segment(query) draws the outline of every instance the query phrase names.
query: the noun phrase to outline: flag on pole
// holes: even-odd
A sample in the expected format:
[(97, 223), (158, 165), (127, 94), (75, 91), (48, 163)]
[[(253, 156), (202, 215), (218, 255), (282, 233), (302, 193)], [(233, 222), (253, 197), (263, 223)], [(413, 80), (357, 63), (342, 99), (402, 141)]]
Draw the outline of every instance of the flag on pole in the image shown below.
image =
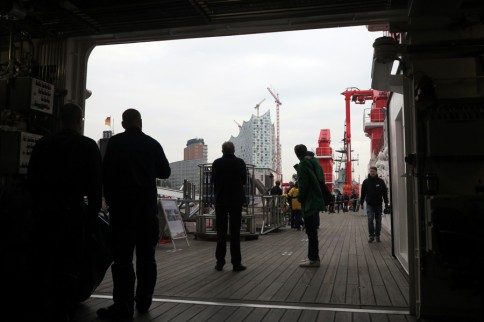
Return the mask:
[(107, 117), (105, 120), (105, 125), (107, 126), (111, 126), (111, 117)]

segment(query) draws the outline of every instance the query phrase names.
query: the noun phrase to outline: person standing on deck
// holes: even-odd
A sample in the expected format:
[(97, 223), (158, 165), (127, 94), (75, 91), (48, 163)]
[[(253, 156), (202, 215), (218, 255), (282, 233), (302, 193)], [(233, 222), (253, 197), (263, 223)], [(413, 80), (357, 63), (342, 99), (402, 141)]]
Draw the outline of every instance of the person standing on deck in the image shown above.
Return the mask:
[(222, 271), (225, 264), (227, 233), (227, 225), (229, 225), (231, 262), (233, 266), (233, 272), (244, 271), (247, 267), (241, 264), (240, 235), (242, 206), (246, 201), (243, 186), (246, 184), (247, 176), (246, 164), (243, 160), (235, 156), (235, 148), (232, 142), (228, 141), (223, 143), (222, 148), (223, 156), (215, 160), (212, 165), (212, 178), (214, 185), (217, 241), (216, 252), (216, 261), (215, 270)]
[(279, 196), (283, 194), (283, 192), (280, 186), (281, 182), (278, 180), (276, 181), (275, 182), (275, 186), (271, 188), (270, 193), (270, 195), (279, 195)]
[(82, 135), (82, 110), (77, 104), (69, 103), (60, 108), (61, 129), (58, 133), (44, 137), (34, 146), (28, 167), (27, 175), (32, 198), (34, 254), (34, 293), (35, 303), (33, 308), (35, 316), (34, 321), (68, 321), (70, 310), (75, 302), (76, 291), (81, 271), (83, 255), (86, 246), (84, 242), (84, 231), (90, 222), (94, 222), (101, 208), (102, 196), (101, 155), (95, 141)]
[[(113, 264), (111, 268), (113, 280), (113, 298), (114, 304), (106, 308), (102, 308), (97, 311), (98, 318), (117, 320), (115, 319), (132, 318), (134, 302), (139, 313), (146, 313), (151, 305), (157, 276), (157, 268), (155, 256), (155, 248), (159, 241), (159, 233), (156, 178), (165, 179), (169, 177), (171, 173), (170, 167), (161, 145), (155, 140), (142, 132), (142, 123), (141, 114), (136, 109), (127, 109), (122, 115), (122, 125), (125, 131), (110, 138), (103, 162), (103, 178), (105, 198), (109, 208), (111, 219), (111, 238), (113, 253)], [(133, 254), (136, 249), (136, 276), (133, 265)], [(136, 278), (137, 285), (135, 290)]]
[[(300, 267), (319, 267), (320, 265), (318, 238), (319, 212), (325, 210), (325, 206), (319, 180), (317, 174), (314, 163), (311, 160), (312, 157), (307, 155), (307, 146), (300, 144), (295, 146), (294, 151), (300, 162), (294, 166), (297, 172), (299, 189), (298, 200), (301, 201), (306, 233), (308, 237), (308, 261), (300, 264)], [(318, 162), (317, 166), (320, 167)]]
[(302, 218), (302, 208), (301, 204), (298, 199), (299, 190), (297, 181), (293, 188), (289, 191), (288, 196), (291, 206), (291, 219), (294, 224), (294, 228), (296, 228), (300, 232), (301, 228), (304, 224)]
[(365, 200), (367, 205), (366, 209), (368, 220), (369, 238), (368, 242), (371, 243), (376, 239), (377, 243), (381, 241), (380, 238), (382, 215), (382, 201), (383, 201), (387, 210), (389, 202), (387, 192), (388, 191), (385, 182), (377, 176), (377, 167), (370, 167), (370, 171), (367, 179), (364, 180), (362, 184), (360, 204), (363, 210)]

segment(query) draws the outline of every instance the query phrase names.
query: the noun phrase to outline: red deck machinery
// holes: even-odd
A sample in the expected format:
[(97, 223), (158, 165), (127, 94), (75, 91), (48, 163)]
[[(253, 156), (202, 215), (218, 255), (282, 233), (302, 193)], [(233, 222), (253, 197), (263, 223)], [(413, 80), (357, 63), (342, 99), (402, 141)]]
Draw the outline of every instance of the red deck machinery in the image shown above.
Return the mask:
[(333, 172), (333, 154), (332, 149), (330, 146), (331, 139), (330, 138), (330, 129), (321, 129), (318, 141), (318, 146), (316, 149), (316, 156), (324, 172), (326, 184), (328, 188), (332, 193), (334, 187)]
[(345, 96), (346, 110), (346, 150), (346, 186), (343, 186), (343, 191), (351, 192), (354, 187), (352, 186), (353, 180), (352, 176), (351, 133), (350, 102), (354, 102), (356, 104), (365, 104), (367, 100), (372, 102), (372, 104), (369, 115), (365, 115), (364, 120), (364, 130), (366, 134), (371, 140), (371, 164), (375, 161), (379, 151), (383, 145), (383, 124), (385, 119), (388, 97), (387, 92), (372, 90), (360, 90), (356, 88), (349, 88), (341, 94)]

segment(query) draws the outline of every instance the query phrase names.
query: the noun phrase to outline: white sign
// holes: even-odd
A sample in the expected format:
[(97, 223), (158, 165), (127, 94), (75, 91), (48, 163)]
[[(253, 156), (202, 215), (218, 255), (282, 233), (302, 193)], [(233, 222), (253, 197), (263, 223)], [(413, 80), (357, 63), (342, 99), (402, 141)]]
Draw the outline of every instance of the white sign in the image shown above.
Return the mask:
[(181, 215), (177, 205), (177, 201), (174, 199), (160, 199), (161, 207), (163, 211), (165, 218), (167, 224), (170, 232), (171, 238), (174, 239), (187, 238), (187, 236)]

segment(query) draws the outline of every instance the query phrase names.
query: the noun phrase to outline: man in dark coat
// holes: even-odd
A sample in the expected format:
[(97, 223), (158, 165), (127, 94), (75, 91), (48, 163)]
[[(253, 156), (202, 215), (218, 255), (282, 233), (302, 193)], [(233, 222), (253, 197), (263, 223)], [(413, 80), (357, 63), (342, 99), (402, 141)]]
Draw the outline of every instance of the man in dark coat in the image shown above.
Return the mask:
[(301, 201), (306, 233), (308, 237), (308, 261), (300, 264), (300, 267), (320, 267), (318, 233), (317, 229), (319, 225), (319, 219), (320, 211), (325, 211), (325, 205), (321, 189), (320, 178), (317, 173), (323, 173), (319, 163), (311, 156), (307, 155), (307, 146), (300, 144), (295, 146), (294, 150), (296, 155), (300, 162), (294, 166), (297, 172), (299, 189), (298, 200)]
[(364, 201), (367, 205), (366, 210), (368, 218), (369, 239), (368, 242), (370, 243), (374, 241), (380, 242), (380, 238), (382, 214), (382, 200), (385, 204), (385, 208), (388, 208), (388, 197), (386, 184), (382, 179), (377, 176), (377, 167), (370, 167), (370, 172), (367, 179), (363, 181), (362, 185), (360, 203), (362, 210), (364, 207)]
[(276, 181), (275, 182), (275, 186), (271, 188), (270, 193), (270, 195), (282, 195), (283, 192), (280, 186), (281, 182), (278, 180)]
[(242, 205), (246, 203), (244, 190), (243, 186), (246, 184), (247, 176), (246, 164), (243, 160), (235, 156), (235, 148), (233, 143), (229, 141), (222, 144), (222, 150), (223, 156), (214, 161), (212, 167), (212, 177), (214, 185), (216, 221), (217, 239), (216, 254), (216, 263), (215, 270), (222, 271), (225, 264), (227, 229), (227, 225), (229, 222), (231, 263), (235, 272), (242, 271), (247, 268), (241, 263), (240, 236)]
[[(157, 274), (157, 267), (155, 257), (155, 248), (159, 241), (159, 225), (157, 215), (157, 195), (156, 178), (167, 179), (171, 173), (168, 161), (160, 144), (155, 140), (142, 132), (142, 122), (140, 113), (134, 109), (127, 109), (122, 116), (122, 125), (125, 131), (110, 138), (103, 161), (103, 178), (105, 198), (110, 210), (113, 256), (112, 275), (114, 284), (113, 293), (114, 304), (106, 308), (99, 309), (97, 313), (100, 318), (115, 319), (133, 317), (134, 300), (139, 313), (146, 313), (151, 305)], [(136, 249), (136, 276), (133, 265), (133, 253)], [(134, 286), (137, 277), (136, 291)]]
[(56, 134), (44, 137), (37, 142), (33, 149), (28, 168), (28, 179), (31, 191), (33, 206), (34, 229), (33, 234), (35, 267), (34, 271), (36, 282), (34, 296), (45, 313), (34, 312), (41, 321), (46, 314), (46, 321), (64, 321), (69, 319), (69, 309), (76, 297), (75, 293), (84, 253), (84, 232), (87, 222), (96, 218), (101, 206), (102, 193), (101, 174), (101, 155), (95, 141), (82, 135), (82, 110), (77, 104), (69, 103), (60, 108), (61, 130)]

